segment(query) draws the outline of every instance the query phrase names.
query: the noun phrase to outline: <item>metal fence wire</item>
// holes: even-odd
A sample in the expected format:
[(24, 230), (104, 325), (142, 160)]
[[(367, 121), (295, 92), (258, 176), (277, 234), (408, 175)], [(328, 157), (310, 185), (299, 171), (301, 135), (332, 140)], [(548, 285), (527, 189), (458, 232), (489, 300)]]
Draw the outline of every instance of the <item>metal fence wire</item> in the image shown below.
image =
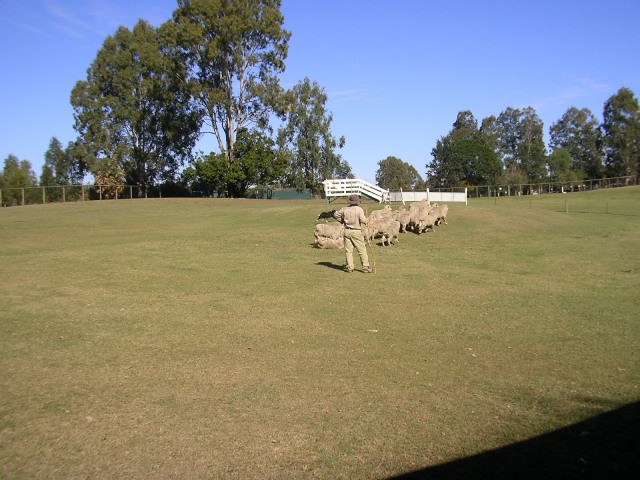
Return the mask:
[[(224, 192), (206, 192), (194, 191), (171, 184), (143, 187), (139, 185), (97, 185), (64, 185), (6, 188), (0, 189), (0, 207), (17, 206), (84, 201), (147, 198), (188, 197), (224, 197)], [(468, 198), (536, 195), (550, 193), (564, 193), (638, 185), (638, 175), (631, 176), (564, 182), (554, 182), (508, 185), (466, 186)], [(250, 198), (281, 199), (304, 199), (313, 198), (309, 190), (299, 190), (291, 188), (261, 187), (249, 189), (245, 197)], [(430, 192), (457, 192), (461, 189), (434, 189)], [(404, 192), (404, 195), (410, 196), (410, 192)]]

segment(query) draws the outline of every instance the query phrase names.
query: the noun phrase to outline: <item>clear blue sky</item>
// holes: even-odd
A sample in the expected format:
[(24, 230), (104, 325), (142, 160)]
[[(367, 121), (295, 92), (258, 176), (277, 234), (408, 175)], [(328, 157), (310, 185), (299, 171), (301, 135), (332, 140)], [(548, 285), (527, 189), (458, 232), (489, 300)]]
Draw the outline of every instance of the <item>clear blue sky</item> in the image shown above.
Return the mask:
[[(449, 132), (459, 110), (471, 110), (477, 119), (499, 114), (508, 107), (533, 107), (543, 121), (547, 140), (549, 127), (570, 107), (589, 108), (601, 122), (604, 102), (624, 86), (640, 96), (640, 0), (282, 0), (286, 27), (292, 34), (283, 86), (290, 88), (305, 77), (317, 81), (329, 96), (328, 109), (334, 116), (333, 129), (335, 137), (346, 136), (346, 147), (340, 151), (358, 177), (374, 182), (378, 161), (393, 155), (413, 165), (423, 176), (436, 141)], [(76, 138), (69, 96), (76, 81), (86, 79), (86, 72), (107, 35), (113, 34), (120, 24), (131, 29), (140, 17), (157, 26), (169, 19), (177, 3), (171, 0), (0, 0), (0, 142), (0, 161), (10, 154), (31, 162), (38, 178), (51, 137), (56, 137), (65, 145)], [(204, 138), (200, 148), (216, 148), (212, 138)]]

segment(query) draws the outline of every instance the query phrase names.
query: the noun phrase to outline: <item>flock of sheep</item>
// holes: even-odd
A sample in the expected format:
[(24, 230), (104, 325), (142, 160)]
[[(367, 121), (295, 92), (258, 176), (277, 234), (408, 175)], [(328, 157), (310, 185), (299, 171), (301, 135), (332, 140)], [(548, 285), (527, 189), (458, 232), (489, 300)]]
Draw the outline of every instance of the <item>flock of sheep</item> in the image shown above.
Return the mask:
[[(376, 237), (382, 238), (382, 245), (390, 245), (399, 241), (399, 233), (411, 230), (418, 235), (430, 229), (434, 231), (435, 227), (443, 223), (447, 224), (448, 205), (444, 204), (440, 205), (435, 203), (431, 205), (429, 201), (424, 200), (410, 204), (408, 211), (403, 205), (397, 210), (393, 210), (391, 206), (387, 205), (382, 209), (373, 211), (368, 217), (368, 223), (362, 228), (365, 239), (370, 246)], [(340, 249), (344, 247), (344, 241), (343, 236), (344, 228), (342, 224), (337, 222), (328, 222), (328, 218), (333, 218), (333, 211), (320, 213), (317, 220), (326, 219), (325, 223), (316, 223), (314, 234), (315, 239), (314, 246), (325, 249), (330, 248)]]

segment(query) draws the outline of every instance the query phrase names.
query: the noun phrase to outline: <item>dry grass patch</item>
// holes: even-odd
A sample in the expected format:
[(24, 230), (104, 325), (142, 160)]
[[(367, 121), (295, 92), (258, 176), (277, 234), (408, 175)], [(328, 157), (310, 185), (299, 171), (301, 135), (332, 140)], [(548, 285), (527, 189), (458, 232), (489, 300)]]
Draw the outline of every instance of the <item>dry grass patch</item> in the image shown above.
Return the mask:
[(371, 249), (378, 273), (371, 275), (342, 273), (343, 252), (312, 249), (314, 220), (327, 204), (309, 201), (161, 200), (111, 201), (0, 210), (3, 309), (0, 313), (1, 378), (0, 475), (9, 478), (379, 478), (444, 462), (535, 436), (638, 399), (640, 335), (635, 292), (640, 291), (639, 190), (614, 191), (594, 203), (586, 193), (570, 198), (590, 205), (625, 204), (624, 214), (564, 213), (562, 197), (534, 204), (487, 199), (450, 207), (449, 224), (424, 235), (403, 234), (397, 247)]

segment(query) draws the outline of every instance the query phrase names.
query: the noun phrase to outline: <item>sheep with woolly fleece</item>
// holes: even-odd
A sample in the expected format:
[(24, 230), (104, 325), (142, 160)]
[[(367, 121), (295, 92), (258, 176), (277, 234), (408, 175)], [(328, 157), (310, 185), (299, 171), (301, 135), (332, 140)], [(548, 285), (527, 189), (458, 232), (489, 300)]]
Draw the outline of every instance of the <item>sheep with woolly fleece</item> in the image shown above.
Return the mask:
[(408, 227), (411, 222), (411, 216), (410, 212), (403, 207), (401, 207), (395, 214), (394, 219), (400, 223), (400, 232), (406, 232)]
[(392, 207), (389, 205), (384, 205), (383, 209), (375, 210), (370, 213), (368, 217), (368, 222), (376, 222), (376, 221), (392, 217), (393, 213)]
[(322, 249), (344, 249), (344, 237), (336, 238), (323, 237), (319, 237), (315, 239), (314, 247)]
[(335, 222), (331, 222), (329, 223), (319, 223), (315, 225), (314, 235), (315, 239), (314, 247), (322, 248), (344, 248), (344, 227), (341, 223)]
[(420, 217), (428, 213), (431, 207), (429, 201), (423, 200), (421, 201), (412, 203), (409, 207), (409, 213), (410, 217), (408, 225), (412, 227), (415, 231), (417, 229)]
[(431, 211), (423, 211), (417, 216), (417, 221), (415, 225), (416, 234), (420, 234), (430, 228), (433, 231), (435, 231), (434, 227), (436, 223), (437, 218), (431, 214)]
[(448, 224), (446, 220), (448, 212), (448, 204), (444, 204), (440, 205), (436, 204), (430, 209), (430, 214), (436, 218), (436, 225), (440, 225), (443, 221), (446, 224)]
[(369, 223), (365, 226), (365, 238), (370, 245), (376, 235), (380, 234), (382, 237), (382, 246), (385, 246), (385, 242), (389, 246), (393, 243), (399, 242), (400, 222), (390, 218)]

